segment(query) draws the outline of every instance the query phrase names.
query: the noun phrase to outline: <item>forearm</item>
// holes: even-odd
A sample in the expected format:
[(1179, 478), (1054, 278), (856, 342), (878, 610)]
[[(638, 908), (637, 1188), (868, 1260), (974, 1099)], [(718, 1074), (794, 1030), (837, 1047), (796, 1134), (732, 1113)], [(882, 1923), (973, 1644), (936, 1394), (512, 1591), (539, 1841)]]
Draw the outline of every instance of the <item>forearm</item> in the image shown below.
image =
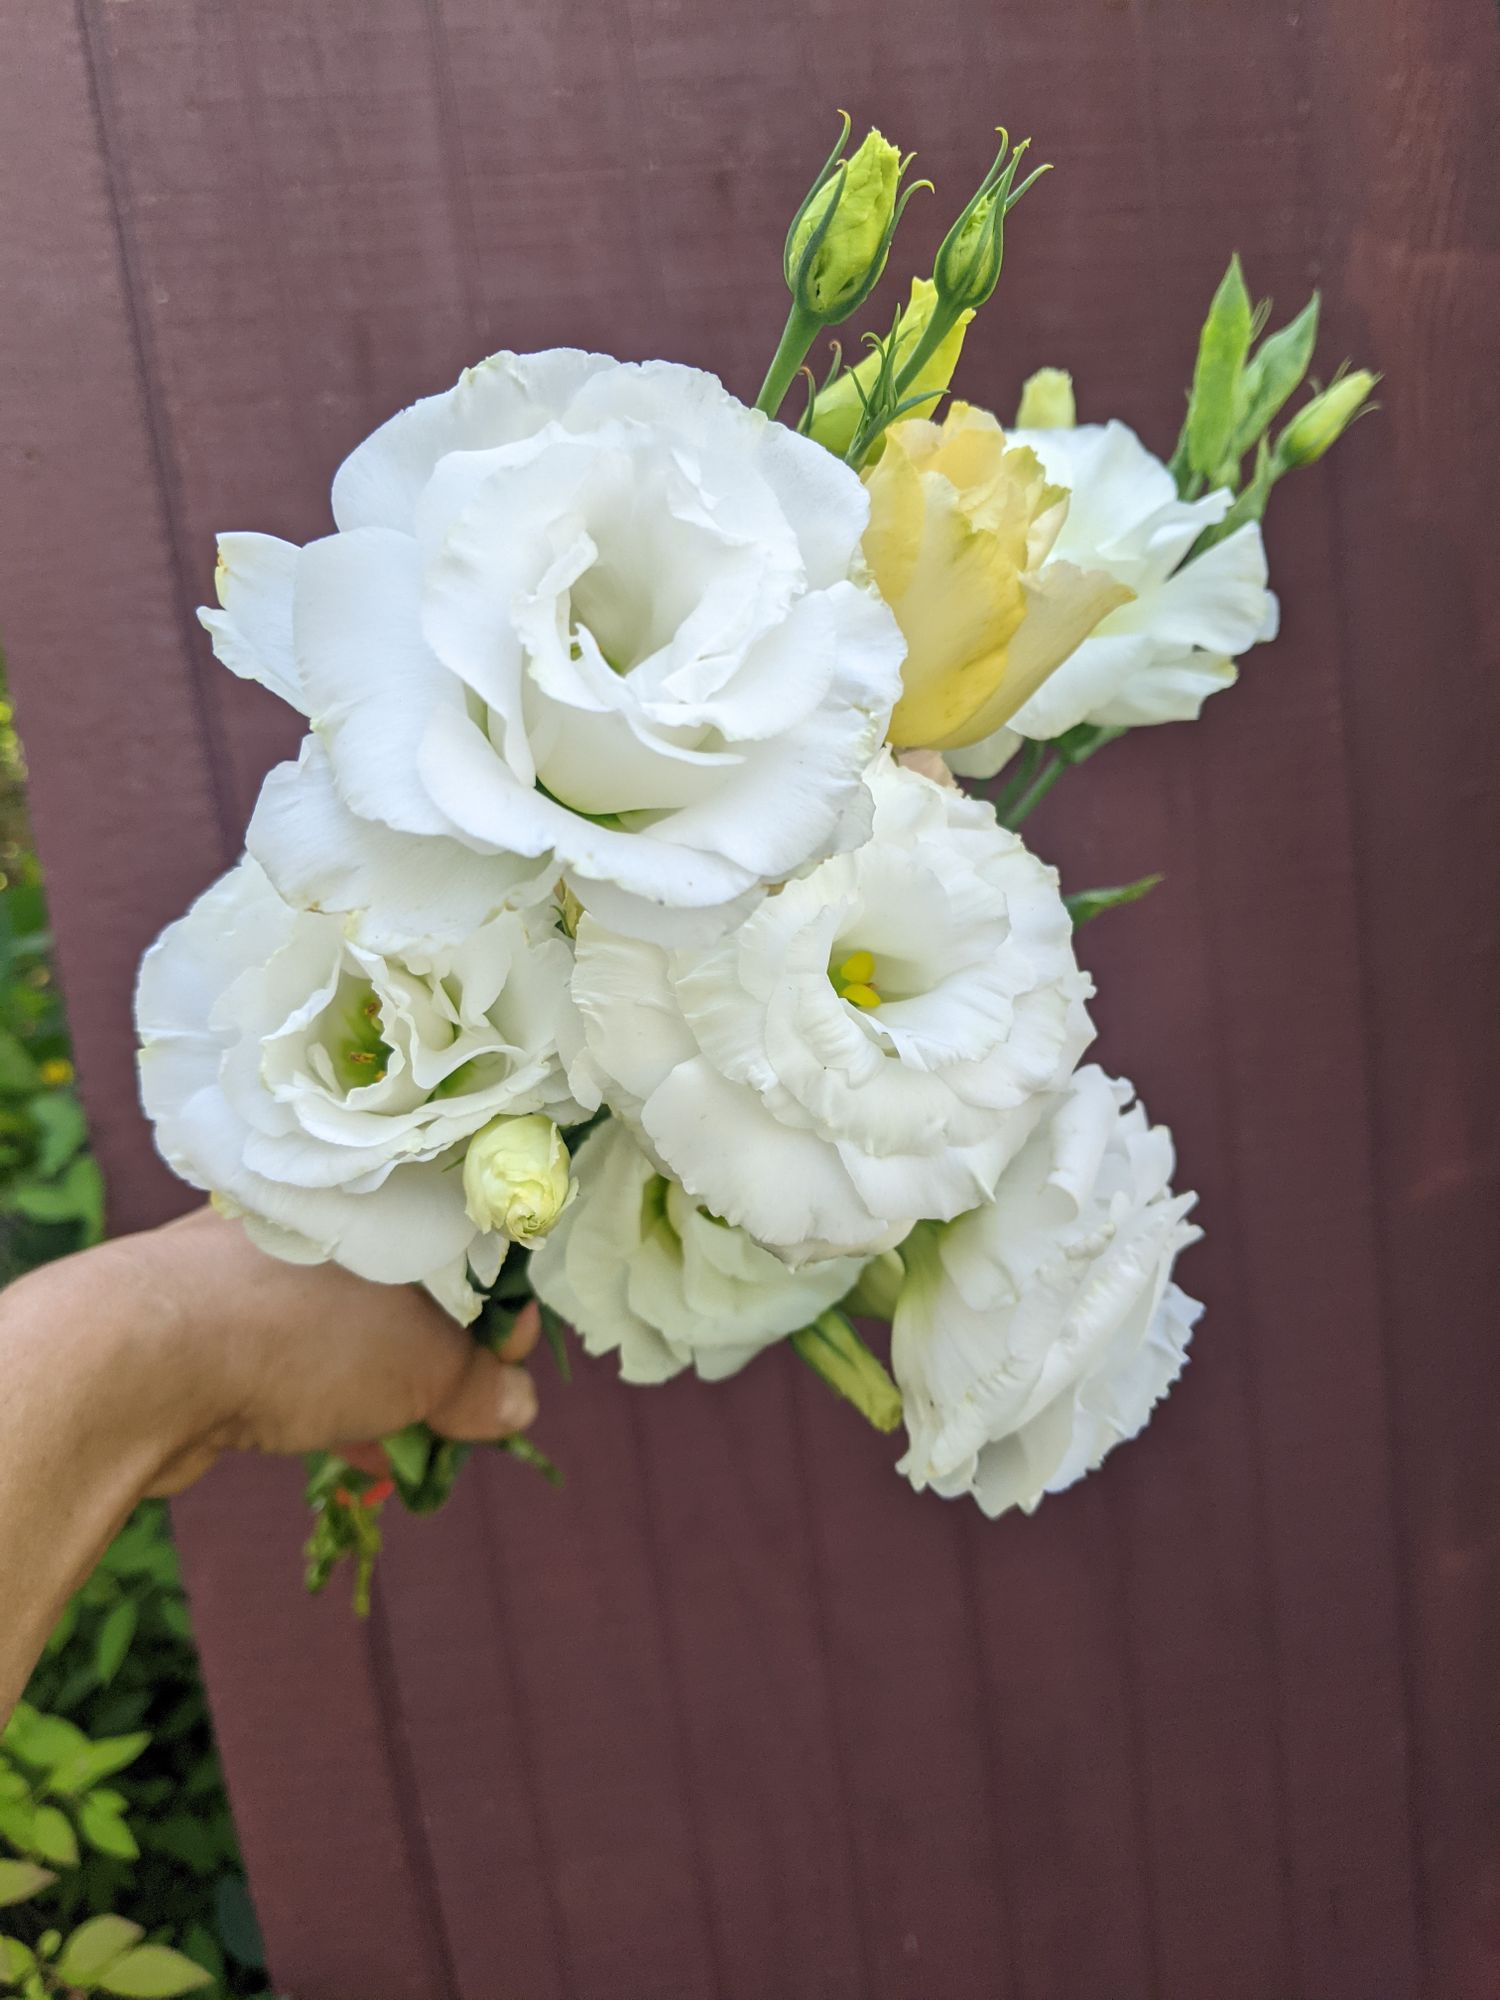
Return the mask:
[(176, 1313), (147, 1237), (117, 1243), (35, 1272), (0, 1294), (0, 1644), (0, 1719), (8, 1714), (53, 1623), (136, 1501), (161, 1480), (166, 1467), (213, 1425), (211, 1415), (181, 1357)]
[(538, 1315), (523, 1313), (497, 1358), (413, 1288), (370, 1283), (337, 1266), (287, 1264), (258, 1251), (240, 1225), (206, 1207), (178, 1221), (46, 1266), (0, 1293), (0, 1724), (9, 1713), (53, 1622), (135, 1502), (146, 1493), (180, 1491), (227, 1447), (291, 1454), (383, 1437), (421, 1420), (457, 1440), (493, 1439), (526, 1427), (536, 1412), (535, 1390), (521, 1363), (539, 1336)]

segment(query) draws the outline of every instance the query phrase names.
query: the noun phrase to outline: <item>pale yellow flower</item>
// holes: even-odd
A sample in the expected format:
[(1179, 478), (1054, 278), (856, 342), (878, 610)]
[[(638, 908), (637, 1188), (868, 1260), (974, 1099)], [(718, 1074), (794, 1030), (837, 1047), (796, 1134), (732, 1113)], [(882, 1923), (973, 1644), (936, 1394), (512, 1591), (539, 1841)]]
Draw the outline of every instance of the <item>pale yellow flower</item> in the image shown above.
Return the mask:
[[(809, 430), (812, 437), (840, 457), (847, 452), (864, 411), (864, 402), (876, 385), (883, 356), (883, 342), (816, 398)], [(903, 391), (903, 395), (931, 398), (923, 412), (927, 416), (951, 380), (960, 355), (967, 326), (975, 315), (966, 309)], [(927, 330), (939, 298), (931, 278), (913, 278), (909, 298), (895, 330), (894, 367), (897, 375)]]
[(941, 425), (917, 418), (890, 427), (884, 453), (864, 475), (872, 510), (862, 546), (876, 583), (899, 623), (909, 647), (888, 738), (898, 747), (956, 748), (981, 740), (1001, 726), (1110, 611), (1130, 598), (1130, 590), (1105, 574), (1054, 561), (1039, 573), (1067, 513), (1067, 490), (1049, 483), (1030, 448), (1010, 447), (992, 414), (955, 402)]

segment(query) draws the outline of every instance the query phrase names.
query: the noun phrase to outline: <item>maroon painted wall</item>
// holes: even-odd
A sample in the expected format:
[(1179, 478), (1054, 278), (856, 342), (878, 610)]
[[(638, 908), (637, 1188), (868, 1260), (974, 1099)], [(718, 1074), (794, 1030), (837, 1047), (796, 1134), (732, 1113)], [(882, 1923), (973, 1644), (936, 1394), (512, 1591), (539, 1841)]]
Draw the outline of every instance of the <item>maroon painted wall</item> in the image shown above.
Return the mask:
[(127, 1003), (141, 947), (233, 854), (261, 771), (294, 740), (291, 717), (214, 666), (191, 609), (209, 595), (216, 529), (321, 532), (331, 469), (373, 422), (491, 348), (567, 341), (704, 362), (749, 393), (777, 329), (779, 232), (842, 102), (919, 148), (950, 209), (986, 163), (986, 128), (1002, 117), (1059, 165), (1015, 220), (1004, 289), (965, 358), (966, 391), (1006, 412), (1031, 366), (1072, 366), (1087, 415), (1120, 414), (1169, 444), (1200, 312), (1231, 246), (1284, 307), (1325, 287), (1328, 347), (1385, 369), (1384, 412), (1278, 496), (1270, 539), (1286, 634), (1194, 728), (1144, 732), (1069, 782), (1034, 824), (1074, 884), (1168, 871), (1154, 898), (1088, 932), (1108, 1060), (1174, 1125), (1209, 1235), (1185, 1274), (1210, 1307), (1188, 1376), (1139, 1447), (1028, 1522), (912, 1498), (890, 1472), (891, 1454), (780, 1353), (725, 1388), (625, 1393), (599, 1368), (548, 1396), (540, 1436), (570, 1472), (562, 1497), (497, 1463), (435, 1524), (396, 1534), (371, 1624), (299, 1595), (296, 1471), (227, 1466), (180, 1507), (180, 1527), (229, 1775), (279, 1982), (303, 2000), (853, 2000), (1387, 2000), (1491, 2000), (1500, 1989), (1496, 1381), (1497, 367), (1500, 26), (1487, 0), (760, 0), (91, 0), (8, 6), (0, 150), (0, 605), (86, 1091), (121, 1228), (181, 1205), (135, 1109)]

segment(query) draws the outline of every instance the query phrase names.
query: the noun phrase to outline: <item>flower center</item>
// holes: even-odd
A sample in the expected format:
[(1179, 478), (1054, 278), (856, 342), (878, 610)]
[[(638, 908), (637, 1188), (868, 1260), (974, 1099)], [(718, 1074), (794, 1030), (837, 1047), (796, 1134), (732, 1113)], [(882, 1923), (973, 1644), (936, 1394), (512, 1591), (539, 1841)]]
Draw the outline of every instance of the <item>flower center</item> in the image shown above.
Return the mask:
[(873, 954), (866, 950), (856, 950), (837, 964), (829, 963), (829, 978), (839, 996), (860, 1009), (869, 1010), (881, 1006), (883, 997), (875, 984), (876, 966)]
[(344, 984), (325, 1018), (326, 1036), (325, 1043), (337, 1082), (347, 1091), (384, 1080), (392, 1051), (381, 1033), (381, 1004), (370, 981)]

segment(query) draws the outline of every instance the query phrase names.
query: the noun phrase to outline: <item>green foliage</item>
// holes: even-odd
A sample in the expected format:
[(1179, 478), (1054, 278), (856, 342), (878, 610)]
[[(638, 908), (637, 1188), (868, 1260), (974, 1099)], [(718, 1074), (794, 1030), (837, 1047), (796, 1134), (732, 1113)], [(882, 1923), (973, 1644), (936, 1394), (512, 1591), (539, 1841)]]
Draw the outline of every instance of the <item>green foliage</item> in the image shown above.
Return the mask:
[(1237, 254), (1215, 293), (1201, 333), (1184, 431), (1173, 465), (1181, 480), (1181, 463), (1197, 481), (1215, 478), (1229, 453), (1243, 396), (1243, 377), (1253, 335), (1254, 314)]
[(6, 1934), (0, 1938), (0, 1989), (36, 2000), (36, 1996), (96, 1992), (125, 1996), (168, 1996), (203, 1990), (214, 1983), (214, 1974), (202, 1964), (158, 1942), (145, 1942), (144, 1928), (108, 1911), (83, 1916), (91, 1854), (108, 1863), (134, 1860), (140, 1852), (125, 1818), (126, 1797), (103, 1781), (136, 1764), (152, 1740), (145, 1731), (94, 1741), (69, 1720), (22, 1702), (0, 1739), (0, 1842), (14, 1851), (12, 1858), (0, 1860), (0, 1902), (6, 1906)]
[(1064, 896), (1064, 902), (1075, 929), (1107, 911), (1140, 900), (1164, 879), (1160, 873), (1153, 873), (1124, 885), (1091, 889)]
[[(164, 1506), (153, 1502), (139, 1509), (62, 1615), (0, 1748), (0, 1994), (102, 1993), (147, 1996), (213, 1990), (238, 1997), (263, 1993), (262, 1957), (204, 1701), (189, 1619)], [(65, 1017), (52, 970), (45, 902), (26, 817), (24, 764), (0, 678), (0, 1282), (99, 1239), (103, 1220), (102, 1187), (76, 1094)], [(121, 1907), (143, 1919), (151, 1933), (116, 1912)]]

